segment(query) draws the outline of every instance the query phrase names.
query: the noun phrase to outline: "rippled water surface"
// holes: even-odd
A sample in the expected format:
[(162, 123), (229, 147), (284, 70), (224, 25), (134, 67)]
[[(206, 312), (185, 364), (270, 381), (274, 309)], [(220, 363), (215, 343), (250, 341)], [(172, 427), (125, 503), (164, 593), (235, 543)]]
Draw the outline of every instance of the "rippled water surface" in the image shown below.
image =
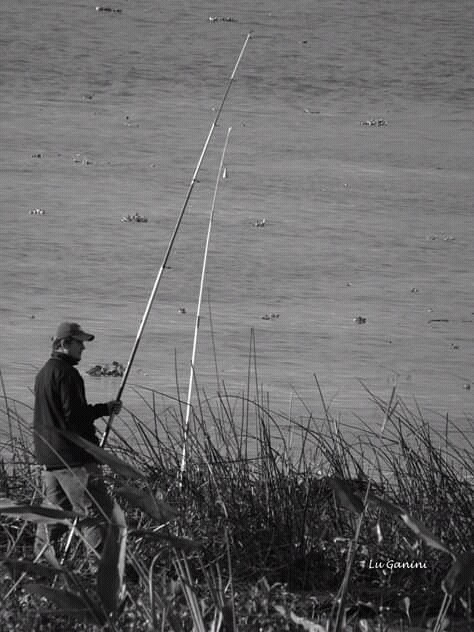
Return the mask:
[[(349, 423), (357, 423), (356, 414), (376, 424), (378, 416), (358, 380), (385, 398), (394, 383), (410, 405), (415, 399), (441, 427), (447, 411), (469, 433), (472, 427), (474, 302), (473, 195), (473, 3), (469, 0), (403, 0), (399, 2), (319, 0), (218, 2), (131, 0), (110, 4), (121, 13), (99, 12), (91, 1), (3, 0), (0, 10), (0, 214), (1, 368), (10, 395), (28, 401), (35, 373), (49, 353), (49, 338), (59, 321), (73, 317), (98, 335), (86, 350), (81, 368), (116, 360), (125, 363), (199, 157), (247, 33), (253, 32), (204, 160), (131, 372), (130, 382), (174, 394), (176, 358), (179, 381), (187, 384), (204, 244), (225, 132), (233, 126), (225, 161), (228, 177), (219, 183), (209, 255), (196, 366), (202, 387), (215, 392), (216, 374), (210, 323), (211, 312), (219, 375), (233, 391), (246, 385), (250, 331), (255, 330), (259, 376), (276, 408), (287, 409), (290, 397), (320, 411), (313, 374), (317, 375), (331, 408)], [(91, 401), (115, 395), (118, 380), (86, 378)], [(148, 224), (121, 224), (120, 217), (136, 211), (149, 218)], [(125, 390), (124, 403), (137, 404), (133, 390)], [(45, 208), (43, 217), (28, 214), (33, 208)], [(360, 125), (369, 120), (387, 122), (383, 125)], [(265, 217), (264, 229), (253, 225)]]

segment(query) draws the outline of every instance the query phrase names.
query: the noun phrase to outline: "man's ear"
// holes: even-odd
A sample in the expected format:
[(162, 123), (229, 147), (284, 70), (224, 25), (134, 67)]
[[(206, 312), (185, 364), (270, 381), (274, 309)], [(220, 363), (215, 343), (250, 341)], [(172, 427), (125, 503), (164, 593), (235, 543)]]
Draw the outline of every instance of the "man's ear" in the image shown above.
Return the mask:
[(65, 351), (67, 352), (70, 348), (71, 344), (71, 340), (69, 339), (63, 339), (62, 341), (61, 339), (59, 350), (64, 352)]

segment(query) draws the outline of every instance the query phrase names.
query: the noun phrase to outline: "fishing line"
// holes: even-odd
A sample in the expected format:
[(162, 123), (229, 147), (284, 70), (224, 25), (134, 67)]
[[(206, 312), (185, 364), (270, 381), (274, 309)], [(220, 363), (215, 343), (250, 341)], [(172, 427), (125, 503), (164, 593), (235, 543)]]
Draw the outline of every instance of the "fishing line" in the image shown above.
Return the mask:
[[(220, 117), (222, 110), (244, 52), (251, 35), (252, 34), (248, 33), (227, 84), (225, 92), (212, 123), (189, 185), (185, 199), (167, 248), (160, 268), (157, 275), (142, 318), (121, 382), (116, 399), (120, 400), (138, 348), (143, 332), (145, 326), (164, 271), (183, 217), (193, 190), (197, 177), (199, 171), (214, 131)], [(110, 432), (114, 417), (111, 413), (100, 442), (100, 446), (104, 447)]]

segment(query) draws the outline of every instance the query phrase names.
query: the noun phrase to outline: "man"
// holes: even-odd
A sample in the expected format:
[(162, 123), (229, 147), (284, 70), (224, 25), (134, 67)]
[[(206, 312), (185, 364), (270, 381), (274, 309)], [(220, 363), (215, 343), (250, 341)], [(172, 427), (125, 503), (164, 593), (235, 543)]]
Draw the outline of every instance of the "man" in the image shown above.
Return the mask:
[[(35, 454), (38, 462), (42, 467), (43, 492), (45, 501), (84, 515), (92, 511), (110, 517), (116, 501), (109, 494), (103, 480), (100, 466), (90, 454), (64, 437), (60, 430), (74, 432), (91, 442), (98, 444), (94, 422), (97, 418), (119, 413), (123, 404), (118, 400), (92, 405), (87, 403), (83, 378), (74, 366), (80, 362), (85, 341), (92, 341), (94, 336), (83, 331), (77, 323), (64, 322), (59, 325), (53, 341), (51, 356), (36, 377), (34, 390), (35, 396), (33, 429)], [(36, 536), (35, 547), (36, 555), (41, 551), (50, 559), (57, 556), (59, 539), (66, 528), (61, 524), (50, 527), (39, 523)], [(87, 542), (99, 552), (103, 537), (102, 527), (96, 526), (84, 529), (84, 536)]]

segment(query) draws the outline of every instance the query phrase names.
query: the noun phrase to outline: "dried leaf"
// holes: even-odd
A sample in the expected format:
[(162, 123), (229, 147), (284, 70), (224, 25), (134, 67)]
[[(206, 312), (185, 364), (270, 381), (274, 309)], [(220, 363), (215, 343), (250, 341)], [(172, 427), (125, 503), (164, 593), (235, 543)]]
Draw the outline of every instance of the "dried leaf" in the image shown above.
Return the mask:
[(310, 632), (326, 632), (326, 628), (319, 624), (313, 622), (303, 617), (298, 616), (294, 613), (290, 611), (290, 617), (293, 622), (297, 625), (302, 626), (305, 631)]
[(406, 513), (401, 513), (400, 517), (407, 526), (422, 540), (431, 547), (452, 555), (452, 553), (436, 536), (431, 533), (427, 527)]
[(156, 520), (161, 524), (173, 519), (178, 515), (176, 510), (166, 503), (158, 499), (148, 491), (130, 486), (124, 486), (115, 490), (115, 492), (125, 498), (136, 507), (140, 509)]
[(371, 627), (367, 619), (359, 619), (358, 625), (361, 632), (371, 632)]
[(362, 500), (352, 490), (349, 484), (344, 480), (337, 477), (328, 478), (328, 485), (333, 489), (340, 504), (354, 513), (359, 514), (363, 513), (364, 507)]
[(456, 557), (455, 561), (450, 568), (441, 585), (444, 592), (451, 596), (459, 592), (468, 586), (474, 578), (474, 551), (469, 551), (463, 553)]
[(383, 535), (380, 523), (381, 522), (377, 521), (376, 526), (377, 543), (380, 545), (383, 541)]
[(295, 624), (303, 627), (303, 629), (309, 632), (326, 632), (326, 628), (307, 619), (296, 615), (295, 613), (291, 611), (288, 613), (286, 609), (282, 606), (278, 605), (274, 605), (273, 607), (276, 612), (286, 619), (289, 617)]
[(61, 433), (69, 440), (85, 450), (93, 456), (94, 456), (97, 461), (111, 468), (116, 473), (126, 478), (137, 479), (141, 479), (145, 480), (145, 475), (133, 466), (120, 459), (110, 452), (105, 450), (97, 445), (88, 441), (82, 437), (75, 433), (62, 430)]
[(111, 614), (115, 614), (124, 597), (125, 591), (124, 579), (127, 535), (127, 530), (124, 512), (117, 503), (114, 506), (110, 522), (108, 526), (107, 533), (99, 565), (97, 576), (97, 591), (103, 605), (107, 613)]
[(400, 602), (400, 606), (404, 611), (407, 616), (408, 620), (411, 621), (410, 612), (411, 601), (409, 596), (405, 596)]

